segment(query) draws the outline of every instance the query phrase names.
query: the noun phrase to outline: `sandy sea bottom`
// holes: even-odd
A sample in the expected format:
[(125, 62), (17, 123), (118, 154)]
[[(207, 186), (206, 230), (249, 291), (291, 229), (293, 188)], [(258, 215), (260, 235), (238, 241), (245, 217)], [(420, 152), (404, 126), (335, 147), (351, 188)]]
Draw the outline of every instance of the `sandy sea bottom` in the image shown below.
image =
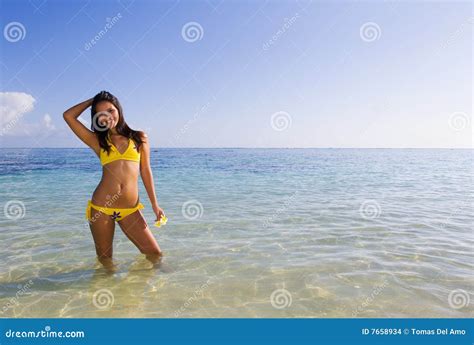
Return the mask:
[[(57, 149), (54, 155), (47, 149), (0, 149), (0, 206), (9, 208), (0, 220), (0, 311), (2, 317), (472, 317), (473, 245), (472, 150), (204, 149), (159, 149), (152, 162), (159, 202), (170, 220), (165, 227), (153, 230), (165, 255), (159, 264), (153, 265), (142, 256), (117, 226), (114, 241), (115, 273), (108, 272), (97, 263), (92, 240), (84, 215), (86, 203), (100, 179), (100, 166), (90, 149)], [(154, 217), (144, 189), (140, 183), (141, 200), (145, 205), (144, 214), (150, 225)]]

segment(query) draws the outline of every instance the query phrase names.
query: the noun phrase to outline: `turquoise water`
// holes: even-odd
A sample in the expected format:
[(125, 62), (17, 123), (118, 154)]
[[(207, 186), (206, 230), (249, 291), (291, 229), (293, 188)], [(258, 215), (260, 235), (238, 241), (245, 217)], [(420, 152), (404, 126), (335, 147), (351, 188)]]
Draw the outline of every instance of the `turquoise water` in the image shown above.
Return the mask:
[[(465, 317), (473, 315), (473, 154), (472, 150), (371, 149), (152, 149), (152, 163), (158, 200), (169, 218), (167, 226), (152, 229), (165, 255), (160, 265), (153, 267), (116, 226), (114, 254), (118, 269), (114, 274), (107, 273), (96, 261), (93, 241), (84, 216), (86, 204), (101, 177), (101, 165), (90, 149), (0, 149), (0, 204), (3, 210), (0, 219), (0, 313), (2, 317)], [(154, 218), (146, 192), (140, 180), (140, 198), (145, 205), (144, 214), (150, 225)]]

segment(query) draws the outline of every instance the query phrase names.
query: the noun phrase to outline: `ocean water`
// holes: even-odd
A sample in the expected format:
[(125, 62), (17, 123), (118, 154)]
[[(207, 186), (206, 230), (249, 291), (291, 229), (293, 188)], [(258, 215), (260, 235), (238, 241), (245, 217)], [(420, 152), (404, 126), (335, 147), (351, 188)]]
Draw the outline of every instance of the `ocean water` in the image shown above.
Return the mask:
[[(90, 149), (5, 149), (0, 149), (0, 244), (0, 317), (473, 317), (473, 150), (425, 149), (152, 149), (152, 163), (158, 200), (169, 218), (167, 226), (152, 229), (165, 255), (160, 265), (152, 266), (116, 226), (114, 244), (115, 273), (108, 273), (97, 263), (92, 238), (84, 214), (87, 201), (100, 180), (101, 165)], [(140, 199), (145, 205), (143, 212), (150, 226), (154, 215), (140, 179)]]

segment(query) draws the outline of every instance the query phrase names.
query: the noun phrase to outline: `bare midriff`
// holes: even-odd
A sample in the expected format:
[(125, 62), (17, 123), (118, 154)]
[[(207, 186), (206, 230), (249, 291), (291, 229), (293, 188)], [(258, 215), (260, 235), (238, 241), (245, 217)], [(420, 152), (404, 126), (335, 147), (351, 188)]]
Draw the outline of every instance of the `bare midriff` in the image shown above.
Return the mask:
[(117, 160), (103, 166), (102, 177), (92, 196), (92, 203), (98, 206), (121, 208), (131, 208), (136, 206), (139, 200), (138, 197), (138, 189), (139, 163), (133, 161), (121, 160)]

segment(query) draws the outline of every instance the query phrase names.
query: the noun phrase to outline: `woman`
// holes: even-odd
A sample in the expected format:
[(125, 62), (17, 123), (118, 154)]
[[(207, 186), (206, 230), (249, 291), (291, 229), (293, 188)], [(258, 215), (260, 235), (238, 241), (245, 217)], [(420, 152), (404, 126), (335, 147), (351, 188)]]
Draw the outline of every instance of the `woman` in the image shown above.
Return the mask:
[[(96, 252), (99, 260), (105, 267), (112, 267), (113, 238), (116, 220), (126, 235), (150, 261), (155, 262), (162, 256), (162, 252), (147, 224), (140, 210), (145, 206), (139, 202), (138, 189), (138, 175), (140, 174), (158, 221), (164, 215), (163, 210), (159, 207), (155, 194), (152, 172), (150, 166), (150, 150), (147, 136), (144, 132), (132, 130), (124, 120), (122, 108), (117, 98), (107, 91), (102, 91), (93, 98), (78, 104), (65, 111), (63, 117), (74, 133), (95, 152), (102, 164), (102, 178), (86, 208), (86, 214), (95, 244)], [(82, 112), (91, 105), (91, 130), (87, 129), (78, 119)]]

